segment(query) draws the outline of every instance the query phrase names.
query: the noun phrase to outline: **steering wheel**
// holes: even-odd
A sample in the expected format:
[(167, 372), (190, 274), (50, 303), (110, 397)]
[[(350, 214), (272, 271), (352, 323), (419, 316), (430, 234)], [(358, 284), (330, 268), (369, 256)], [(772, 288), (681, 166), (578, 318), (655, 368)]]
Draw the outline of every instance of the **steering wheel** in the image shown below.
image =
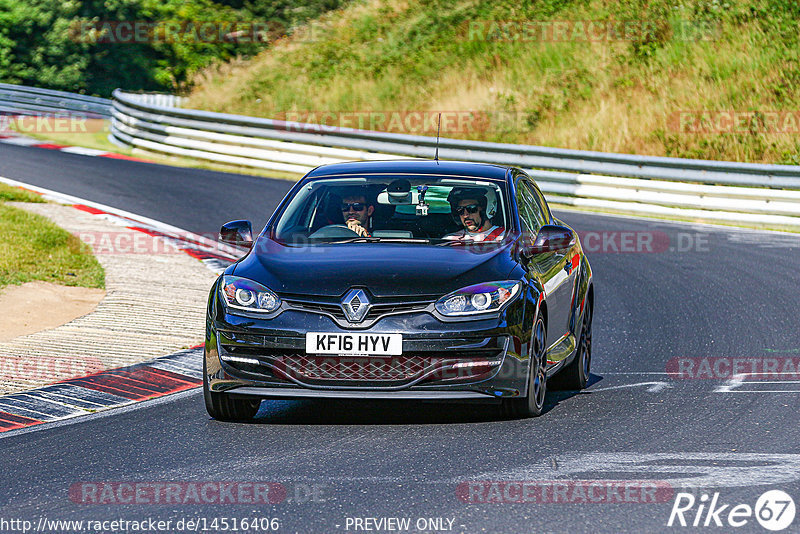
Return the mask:
[(331, 225), (326, 225), (307, 237), (311, 239), (335, 238), (333, 239), (359, 237), (358, 233), (350, 229), (347, 225), (341, 224), (335, 224)]

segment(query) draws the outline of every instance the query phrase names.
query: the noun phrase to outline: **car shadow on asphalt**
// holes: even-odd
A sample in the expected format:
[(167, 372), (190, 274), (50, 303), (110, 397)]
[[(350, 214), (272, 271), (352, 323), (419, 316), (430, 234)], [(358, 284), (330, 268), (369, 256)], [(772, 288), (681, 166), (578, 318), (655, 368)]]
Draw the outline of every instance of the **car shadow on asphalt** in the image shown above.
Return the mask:
[[(256, 419), (250, 424), (313, 425), (338, 425), (453, 424), (522, 421), (522, 419), (508, 417), (502, 413), (498, 404), (474, 403), (433, 402), (376, 400), (332, 400), (268, 400), (263, 402)], [(566, 400), (581, 394), (578, 390), (556, 390), (548, 391), (545, 401), (544, 416)], [(602, 376), (591, 374), (588, 387), (602, 380)]]
[[(544, 413), (541, 415), (545, 415), (550, 411), (556, 407), (562, 402), (573, 397), (584, 395), (587, 391), (587, 389), (579, 390), (568, 389), (555, 384), (552, 388), (548, 387), (548, 392), (545, 402)], [(595, 384), (599, 383), (603, 380), (603, 376), (590, 373), (586, 386), (588, 388)]]

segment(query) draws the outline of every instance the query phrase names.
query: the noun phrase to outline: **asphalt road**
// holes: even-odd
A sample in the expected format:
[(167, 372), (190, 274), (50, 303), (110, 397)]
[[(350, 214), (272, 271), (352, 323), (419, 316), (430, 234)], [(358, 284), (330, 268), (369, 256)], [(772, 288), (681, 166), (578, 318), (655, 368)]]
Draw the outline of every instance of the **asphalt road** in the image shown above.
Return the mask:
[(184, 168), (99, 157), (90, 157), (50, 150), (3, 144), (0, 148), (0, 176), (16, 180), (104, 204), (167, 223), (191, 232), (216, 234), (222, 224), (233, 219), (251, 219), (255, 228), (263, 228), (268, 218), (293, 183), (287, 180), (269, 180), (258, 177)]
[[(259, 420), (252, 424), (227, 424), (207, 418), (199, 391), (87, 417), (74, 422), (0, 436), (0, 532), (5, 520), (79, 520), (169, 520), (168, 532), (187, 530), (186, 519), (204, 520), (208, 531), (222, 530), (225, 517), (230, 531), (233, 518), (279, 518), (278, 532), (668, 532), (672, 531), (767, 532), (754, 516), (731, 519), (747, 522), (737, 529), (728, 524), (731, 509), (740, 503), (754, 507), (765, 490), (783, 490), (800, 505), (800, 346), (797, 311), (800, 294), (800, 238), (787, 235), (567, 212), (558, 215), (580, 232), (594, 270), (596, 294), (592, 385), (583, 392), (549, 392), (546, 414), (534, 420), (500, 420), (492, 407), (378, 402), (271, 401), (262, 403)], [(0, 145), (0, 175), (108, 204), (194, 231), (215, 231), (224, 220), (249, 217), (261, 226), (290, 182), (71, 155), (47, 150)], [(119, 483), (139, 481), (143, 494), (155, 484), (215, 482), (278, 482), (286, 496), (273, 504), (249, 504), (247, 491), (234, 502), (195, 505), (187, 483), (171, 502), (119, 504)], [(757, 506), (760, 515), (787, 518), (791, 510), (771, 497)], [(689, 526), (667, 525), (676, 504)], [(411, 523), (374, 523), (364, 519), (408, 518)], [(714, 498), (716, 509), (728, 504), (718, 516), (706, 515)], [(783, 532), (800, 532), (797, 518)], [(688, 496), (678, 497), (680, 491), (698, 496), (690, 508)], [(103, 531), (123, 531), (123, 526), (106, 524)], [(733, 368), (746, 375), (731, 382)], [(87, 504), (94, 494), (103, 504)]]

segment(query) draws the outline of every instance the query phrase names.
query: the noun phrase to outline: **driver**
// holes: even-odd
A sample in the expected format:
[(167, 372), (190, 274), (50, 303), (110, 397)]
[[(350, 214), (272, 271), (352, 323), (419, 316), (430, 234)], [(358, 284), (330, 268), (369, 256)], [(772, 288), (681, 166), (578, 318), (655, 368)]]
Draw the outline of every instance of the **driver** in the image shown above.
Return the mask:
[(343, 197), (342, 201), (341, 210), (347, 227), (362, 237), (371, 237), (369, 230), (371, 218), (374, 211), (374, 206), (370, 203), (368, 204), (367, 197), (362, 194), (350, 194)]
[(504, 237), (505, 229), (492, 223), (490, 216), (487, 216), (487, 197), (475, 188), (461, 188), (457, 187), (452, 189), (448, 197), (448, 201), (451, 207), (451, 214), (464, 228), (457, 232), (444, 236), (443, 239), (452, 240), (459, 240), (477, 242), (500, 241)]

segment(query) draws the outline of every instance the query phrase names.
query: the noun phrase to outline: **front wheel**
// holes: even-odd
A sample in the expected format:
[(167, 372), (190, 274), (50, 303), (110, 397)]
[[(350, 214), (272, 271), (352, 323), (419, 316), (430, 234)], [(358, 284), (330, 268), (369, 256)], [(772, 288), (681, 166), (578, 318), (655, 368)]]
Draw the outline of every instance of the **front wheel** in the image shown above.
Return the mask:
[(530, 356), (528, 386), (527, 395), (521, 398), (507, 399), (503, 401), (503, 410), (506, 415), (523, 418), (540, 416), (543, 412), (547, 386), (546, 359), (546, 331), (543, 319), (540, 315), (537, 319), (533, 332), (533, 344)]
[(232, 397), (222, 393), (216, 393), (211, 391), (209, 385), (204, 362), (203, 375), (203, 391), (206, 410), (211, 417), (220, 421), (239, 422), (243, 422), (251, 420), (257, 414), (260, 404), (260, 400), (258, 399)]

